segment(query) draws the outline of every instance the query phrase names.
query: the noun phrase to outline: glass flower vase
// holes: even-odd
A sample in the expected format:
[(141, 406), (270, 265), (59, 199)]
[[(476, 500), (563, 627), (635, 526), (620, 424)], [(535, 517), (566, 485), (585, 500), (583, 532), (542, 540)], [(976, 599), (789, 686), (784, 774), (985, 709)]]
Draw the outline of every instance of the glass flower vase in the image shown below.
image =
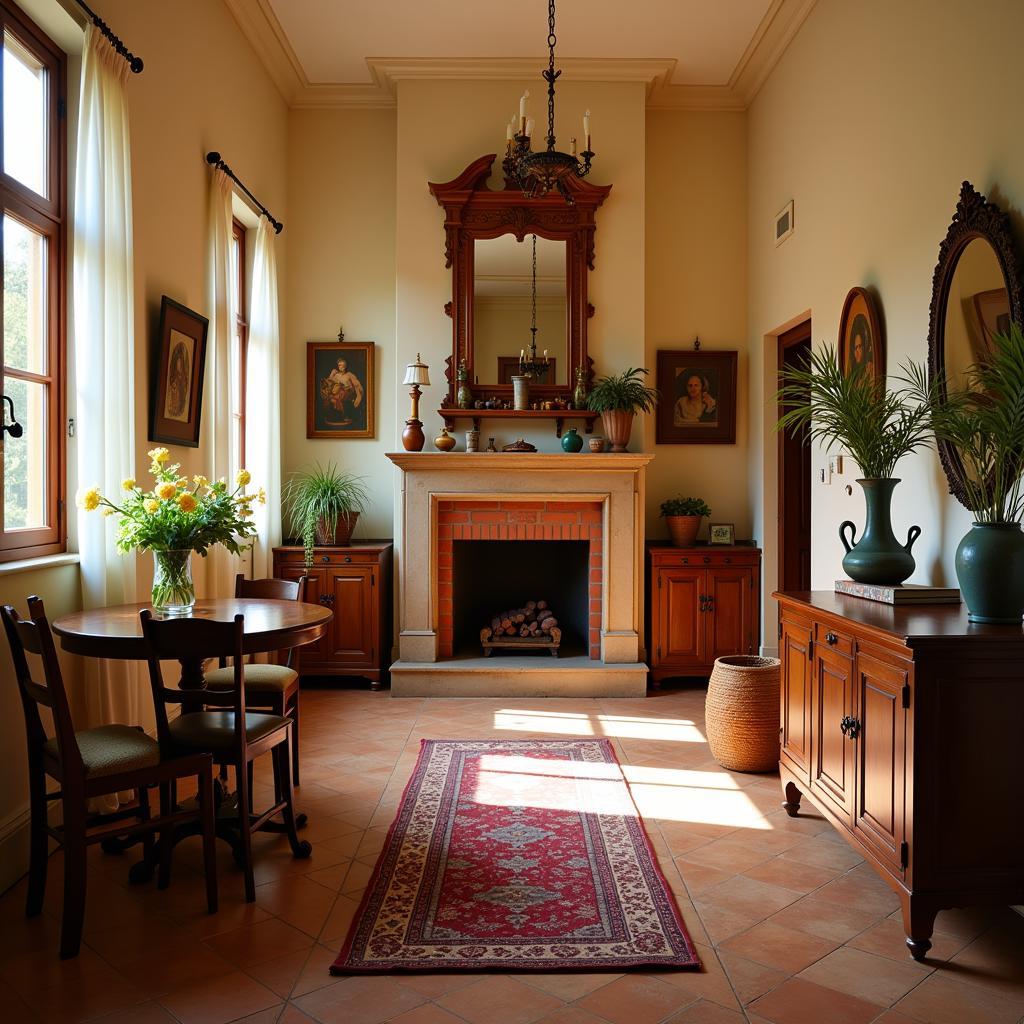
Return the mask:
[(154, 550), (154, 575), (151, 598), (154, 610), (168, 616), (182, 616), (190, 614), (195, 604), (195, 591), (191, 571), (192, 549), (183, 550)]

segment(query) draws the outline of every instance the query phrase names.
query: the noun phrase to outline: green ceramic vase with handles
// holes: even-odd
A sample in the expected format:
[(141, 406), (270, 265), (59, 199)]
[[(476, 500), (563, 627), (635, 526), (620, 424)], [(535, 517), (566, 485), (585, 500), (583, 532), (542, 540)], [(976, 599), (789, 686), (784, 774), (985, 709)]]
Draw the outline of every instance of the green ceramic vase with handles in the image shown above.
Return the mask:
[(921, 533), (921, 528), (915, 525), (910, 528), (906, 545), (901, 544), (893, 532), (891, 518), (891, 502), (893, 490), (900, 480), (896, 478), (858, 479), (865, 495), (866, 519), (864, 530), (860, 540), (856, 542), (856, 525), (851, 521), (844, 521), (839, 528), (839, 536), (847, 552), (842, 561), (843, 569), (851, 579), (862, 583), (880, 585), (900, 585), (914, 572), (916, 563), (910, 549)]
[(561, 445), (564, 452), (569, 453), (577, 453), (581, 451), (583, 446), (583, 440), (578, 433), (576, 427), (570, 427), (561, 440)]

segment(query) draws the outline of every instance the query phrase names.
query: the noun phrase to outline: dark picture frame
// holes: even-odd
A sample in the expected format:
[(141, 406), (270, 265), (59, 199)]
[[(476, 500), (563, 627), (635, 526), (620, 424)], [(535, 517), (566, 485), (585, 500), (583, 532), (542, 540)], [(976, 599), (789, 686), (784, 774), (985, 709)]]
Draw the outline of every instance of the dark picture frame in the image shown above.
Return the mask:
[(734, 444), (736, 436), (737, 385), (738, 352), (734, 350), (712, 351), (679, 350), (658, 350), (656, 358), (656, 386), (659, 396), (656, 414), (656, 443), (661, 444), (686, 443), (711, 443)]
[(307, 342), (307, 438), (366, 439), (375, 437), (375, 415), (376, 395), (374, 377), (376, 345), (372, 342), (335, 342)]
[(844, 376), (867, 374), (871, 380), (883, 381), (885, 377), (885, 343), (877, 300), (871, 292), (861, 287), (854, 287), (849, 292), (844, 303), (840, 320), (838, 353), (840, 370)]
[(189, 447), (199, 447), (208, 326), (207, 318), (164, 295), (162, 297), (158, 332), (152, 355), (149, 427), (149, 440), (163, 443)]

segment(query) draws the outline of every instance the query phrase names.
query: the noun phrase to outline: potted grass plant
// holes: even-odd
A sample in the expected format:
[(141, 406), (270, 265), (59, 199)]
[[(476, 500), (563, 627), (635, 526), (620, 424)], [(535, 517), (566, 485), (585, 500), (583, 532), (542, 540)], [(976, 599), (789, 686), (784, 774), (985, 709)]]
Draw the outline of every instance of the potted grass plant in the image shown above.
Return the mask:
[(635, 414), (639, 412), (651, 413), (658, 399), (658, 391), (646, 386), (641, 375), (646, 375), (649, 371), (645, 368), (629, 368), (621, 374), (605, 376), (598, 380), (587, 397), (587, 407), (602, 414), (603, 429), (611, 445), (610, 452), (626, 452)]
[(783, 369), (776, 401), (786, 410), (776, 425), (776, 430), (790, 430), (796, 435), (806, 430), (808, 439), (843, 449), (857, 464), (863, 476), (857, 481), (865, 493), (866, 521), (860, 540), (856, 540), (856, 525), (849, 520), (840, 525), (839, 534), (846, 552), (842, 562), (844, 571), (857, 582), (884, 585), (899, 585), (913, 573), (916, 564), (910, 549), (922, 530), (917, 525), (910, 528), (906, 545), (899, 542), (892, 531), (891, 498), (899, 479), (895, 476), (896, 464), (905, 456), (932, 443), (932, 410), (937, 389), (914, 365), (904, 366), (901, 386), (894, 390), (866, 375), (843, 375), (834, 346), (810, 351), (804, 365)]
[(711, 510), (703, 499), (690, 497), (684, 498), (680, 496), (663, 501), (660, 506), (660, 515), (665, 518), (673, 545), (677, 547), (693, 547), (703, 518), (711, 515)]
[(314, 545), (348, 545), (359, 515), (367, 507), (368, 495), (362, 478), (341, 470), (333, 462), (323, 466), (317, 463), (310, 468), (298, 471), (291, 476), (283, 488), (282, 500), (288, 519), (288, 527), (293, 536), (301, 538), (307, 566), (311, 564)]

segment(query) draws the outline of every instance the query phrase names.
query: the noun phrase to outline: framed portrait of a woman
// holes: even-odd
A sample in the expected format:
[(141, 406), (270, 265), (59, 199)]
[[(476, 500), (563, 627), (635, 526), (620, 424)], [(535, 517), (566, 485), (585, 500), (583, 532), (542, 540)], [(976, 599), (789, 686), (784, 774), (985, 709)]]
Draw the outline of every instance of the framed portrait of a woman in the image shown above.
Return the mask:
[(877, 302), (871, 292), (861, 287), (854, 287), (848, 294), (844, 303), (839, 330), (839, 366), (844, 376), (862, 377), (881, 382), (885, 376), (885, 348)]
[(656, 413), (656, 443), (735, 443), (737, 376), (737, 351), (659, 350), (657, 354), (656, 387), (660, 395)]
[(152, 361), (152, 380), (149, 425), (149, 440), (190, 447), (198, 447), (199, 441), (208, 322), (206, 318), (164, 295), (161, 302), (159, 330)]

